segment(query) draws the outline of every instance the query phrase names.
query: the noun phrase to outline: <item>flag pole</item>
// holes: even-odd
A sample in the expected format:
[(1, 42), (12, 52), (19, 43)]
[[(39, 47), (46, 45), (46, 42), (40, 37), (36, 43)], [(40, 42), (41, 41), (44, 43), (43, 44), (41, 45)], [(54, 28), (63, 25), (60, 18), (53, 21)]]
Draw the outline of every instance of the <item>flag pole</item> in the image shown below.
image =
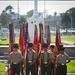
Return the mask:
[(17, 10), (18, 12), (17, 23), (19, 26), (19, 0), (17, 0)]

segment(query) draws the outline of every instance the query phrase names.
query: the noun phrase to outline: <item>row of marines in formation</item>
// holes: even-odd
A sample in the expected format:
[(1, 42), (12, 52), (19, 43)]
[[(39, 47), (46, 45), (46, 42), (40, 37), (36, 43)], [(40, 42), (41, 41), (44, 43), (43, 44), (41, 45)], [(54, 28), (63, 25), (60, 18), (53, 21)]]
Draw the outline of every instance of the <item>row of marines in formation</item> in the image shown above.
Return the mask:
[[(8, 64), (10, 64), (11, 70), (12, 75), (20, 75), (20, 73), (23, 75), (23, 70), (19, 68), (24, 67), (25, 69), (26, 75), (30, 75), (31, 72), (31, 75), (40, 75), (38, 74), (43, 75), (67, 75), (67, 68), (66, 63), (70, 62), (69, 56), (64, 52), (65, 47), (64, 49), (63, 45), (60, 45), (58, 49), (59, 53), (55, 58), (55, 52), (54, 54), (55, 48), (55, 46), (54, 45), (50, 45), (50, 49), (49, 51), (48, 46), (46, 43), (42, 46), (44, 47), (43, 50), (40, 55), (39, 59), (38, 58), (37, 56), (39, 55), (32, 49), (33, 44), (32, 43), (28, 43), (28, 48), (27, 52), (28, 50), (26, 60), (23, 60), (22, 54), (21, 53), (18, 49), (19, 45), (18, 47), (18, 44), (14, 44), (14, 47), (13, 52), (10, 53), (9, 56)], [(35, 59), (37, 59), (39, 60), (37, 60)]]

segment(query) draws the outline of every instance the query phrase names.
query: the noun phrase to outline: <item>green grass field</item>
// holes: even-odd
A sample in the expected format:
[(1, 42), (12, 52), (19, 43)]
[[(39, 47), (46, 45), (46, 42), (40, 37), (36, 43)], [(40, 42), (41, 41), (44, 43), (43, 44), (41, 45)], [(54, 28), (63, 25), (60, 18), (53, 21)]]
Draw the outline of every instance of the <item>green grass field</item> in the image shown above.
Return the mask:
[[(74, 42), (75, 44), (75, 36), (61, 36), (61, 43), (63, 41)], [(5, 44), (9, 44), (9, 38), (5, 38), (7, 39), (2, 41), (3, 38), (0, 38), (0, 45)], [(51, 36), (51, 42), (55, 42), (55, 36)], [(15, 43), (18, 43), (19, 42), (19, 38), (15, 38)]]
[[(6, 38), (6, 40), (3, 40), (4, 41), (0, 40), (0, 45), (3, 45), (3, 44), (5, 45), (6, 44), (6, 45), (9, 44), (9, 38)], [(19, 42), (19, 38), (15, 38), (15, 43), (18, 43)], [(1, 38), (2, 39), (2, 38)]]
[[(61, 43), (63, 41), (74, 42), (75, 44), (75, 36), (61, 36)], [(55, 42), (55, 36), (54, 36), (52, 37), (51, 38), (51, 42)]]
[(71, 60), (71, 62), (67, 64), (67, 72), (70, 73), (75, 73), (75, 60)]
[(0, 62), (0, 75), (3, 75), (4, 70), (5, 66), (5, 63)]

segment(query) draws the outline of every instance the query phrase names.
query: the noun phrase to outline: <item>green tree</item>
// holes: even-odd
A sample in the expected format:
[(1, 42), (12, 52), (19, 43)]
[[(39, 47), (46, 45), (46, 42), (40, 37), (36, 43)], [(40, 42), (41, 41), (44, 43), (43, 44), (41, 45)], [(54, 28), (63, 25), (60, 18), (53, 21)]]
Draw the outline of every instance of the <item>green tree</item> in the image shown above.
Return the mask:
[(10, 20), (10, 15), (5, 12), (3, 11), (5, 10), (3, 10), (0, 17), (0, 23), (2, 23), (2, 27), (8, 27), (8, 23)]
[(13, 7), (10, 5), (8, 5), (5, 9), (7, 12), (8, 10), (10, 14), (11, 14)]
[(26, 22), (26, 16), (21, 16), (19, 20), (19, 24), (22, 24)]
[(63, 28), (70, 28), (70, 17), (68, 13), (66, 12), (67, 13), (62, 13), (61, 16), (61, 23)]
[(70, 17), (70, 22), (72, 22), (72, 27), (74, 27), (75, 29), (75, 7), (71, 8), (70, 9), (66, 11), (69, 15)]

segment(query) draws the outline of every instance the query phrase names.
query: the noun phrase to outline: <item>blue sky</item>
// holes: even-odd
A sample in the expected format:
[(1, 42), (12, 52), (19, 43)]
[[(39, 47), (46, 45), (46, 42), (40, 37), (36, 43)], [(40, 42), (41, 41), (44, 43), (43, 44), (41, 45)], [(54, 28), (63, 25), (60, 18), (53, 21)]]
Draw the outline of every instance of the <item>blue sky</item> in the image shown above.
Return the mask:
[[(75, 7), (75, 1), (38, 1), (38, 12), (43, 12), (45, 8), (47, 10), (48, 14), (49, 14), (53, 15), (55, 11), (56, 13), (57, 11), (57, 14), (64, 12), (69, 9), (73, 7)], [(19, 13), (25, 15), (27, 11), (34, 9), (34, 1), (19, 1)], [(18, 1), (0, 1), (0, 15), (3, 9), (4, 10), (6, 6), (10, 5), (14, 8), (13, 11), (17, 13), (18, 13)]]

